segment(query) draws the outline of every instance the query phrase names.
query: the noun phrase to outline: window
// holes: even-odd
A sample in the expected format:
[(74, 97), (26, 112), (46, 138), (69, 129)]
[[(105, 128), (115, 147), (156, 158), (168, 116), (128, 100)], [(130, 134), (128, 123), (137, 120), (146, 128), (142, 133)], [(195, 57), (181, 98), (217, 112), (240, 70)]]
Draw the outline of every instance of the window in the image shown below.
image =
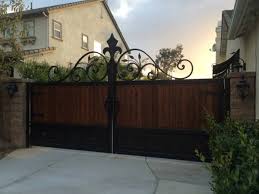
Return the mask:
[(32, 21), (25, 21), (24, 24), (24, 36), (27, 37), (33, 37), (35, 34), (35, 28), (34, 21), (30, 20)]
[[(101, 52), (102, 48), (101, 43), (95, 40), (94, 41), (94, 51), (97, 52), (101, 53), (102, 51)], [(96, 54), (93, 55), (98, 56), (100, 55), (96, 53)]]
[(12, 29), (11, 28), (7, 28), (3, 31), (3, 35), (5, 39), (9, 39), (12, 38), (13, 33), (12, 35)]
[(62, 24), (61, 23), (54, 20), (53, 21), (53, 36), (54, 38), (62, 40)]
[(82, 34), (82, 48), (84, 49), (88, 49), (88, 36), (84, 34)]

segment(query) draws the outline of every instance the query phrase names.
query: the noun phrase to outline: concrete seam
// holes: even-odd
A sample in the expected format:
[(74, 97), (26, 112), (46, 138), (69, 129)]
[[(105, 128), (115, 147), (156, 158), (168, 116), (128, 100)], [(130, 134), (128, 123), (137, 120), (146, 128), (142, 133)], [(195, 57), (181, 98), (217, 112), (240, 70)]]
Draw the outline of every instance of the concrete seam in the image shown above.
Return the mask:
[[(12, 185), (20, 183), (24, 181), (30, 177), (38, 173), (43, 170), (47, 169), (60, 162), (66, 160), (65, 158), (58, 160), (48, 164), (48, 165), (41, 168), (35, 171), (30, 174), (24, 176), (15, 180), (10, 183), (7, 184), (0, 187), (0, 190), (7, 188)], [(78, 154), (74, 154), (72, 155), (70, 155), (72, 156), (66, 159), (68, 159)]]
[(152, 175), (155, 177), (155, 188), (153, 194), (156, 194), (157, 192), (160, 180), (160, 178), (156, 175), (154, 171), (149, 164), (147, 160), (147, 157), (145, 157), (145, 162)]

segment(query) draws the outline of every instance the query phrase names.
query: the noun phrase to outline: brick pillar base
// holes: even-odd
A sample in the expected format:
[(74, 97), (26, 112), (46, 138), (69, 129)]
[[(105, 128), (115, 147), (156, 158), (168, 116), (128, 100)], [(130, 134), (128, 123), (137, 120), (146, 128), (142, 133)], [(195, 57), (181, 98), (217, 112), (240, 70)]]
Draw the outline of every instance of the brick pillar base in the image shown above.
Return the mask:
[[(5, 147), (16, 148), (22, 148), (26, 147), (26, 84), (24, 81), (11, 78), (0, 78), (0, 140), (1, 144), (6, 144), (4, 145), (0, 145), (3, 149)], [(11, 97), (8, 93), (7, 88), (10, 83), (16, 84), (17, 88), (17, 92)]]
[[(255, 82), (256, 74), (252, 72), (234, 72), (236, 73), (232, 73), (229, 75), (230, 83), (230, 117), (233, 119), (238, 120), (242, 120), (255, 121)], [(242, 99), (241, 95), (240, 94), (240, 88), (238, 88), (238, 84), (239, 86), (241, 80), (245, 80), (246, 82), (249, 86), (248, 92), (248, 96)]]

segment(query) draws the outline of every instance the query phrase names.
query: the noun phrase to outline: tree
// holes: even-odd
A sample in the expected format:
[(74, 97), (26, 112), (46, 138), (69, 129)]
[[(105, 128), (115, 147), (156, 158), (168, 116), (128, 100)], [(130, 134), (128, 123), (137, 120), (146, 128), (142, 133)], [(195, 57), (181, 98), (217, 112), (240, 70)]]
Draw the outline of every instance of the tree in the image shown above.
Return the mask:
[(22, 60), (22, 48), (19, 42), (19, 38), (20, 38), (22, 34), (21, 30), (19, 30), (19, 26), (21, 22), (22, 16), (22, 12), (24, 9), (24, 1), (22, 0), (0, 0), (0, 32), (2, 35), (0, 39), (2, 45), (5, 45), (9, 48), (0, 47), (0, 69), (4, 70), (5, 71), (9, 71), (11, 67), (12, 68), (18, 63)]
[[(179, 62), (184, 56), (182, 53), (183, 49), (183, 46), (180, 44), (178, 44), (175, 49), (167, 48), (163, 48), (159, 50), (159, 54), (156, 57), (156, 64), (158, 64), (161, 69), (167, 74), (169, 74), (176, 66)], [(158, 76), (162, 79), (165, 79), (169, 76), (167, 76), (162, 73)]]

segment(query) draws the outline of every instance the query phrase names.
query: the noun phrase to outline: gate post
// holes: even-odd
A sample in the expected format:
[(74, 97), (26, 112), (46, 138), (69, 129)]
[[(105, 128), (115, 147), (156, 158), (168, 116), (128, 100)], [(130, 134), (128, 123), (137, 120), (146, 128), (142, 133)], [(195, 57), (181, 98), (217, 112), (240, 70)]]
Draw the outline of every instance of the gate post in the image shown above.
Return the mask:
[(103, 52), (104, 54), (108, 52), (110, 56), (110, 58), (107, 66), (108, 76), (108, 95), (105, 104), (108, 116), (108, 127), (110, 130), (110, 140), (109, 138), (110, 145), (110, 149), (111, 153), (115, 153), (114, 147), (115, 149), (117, 142), (117, 140), (113, 137), (117, 137), (116, 133), (116, 129), (115, 124), (116, 126), (117, 108), (117, 100), (116, 87), (117, 72), (118, 62), (115, 61), (115, 55), (117, 52), (122, 53), (122, 49), (121, 48), (117, 46), (118, 40), (115, 39), (113, 33), (107, 42), (109, 47), (105, 48), (104, 48)]

